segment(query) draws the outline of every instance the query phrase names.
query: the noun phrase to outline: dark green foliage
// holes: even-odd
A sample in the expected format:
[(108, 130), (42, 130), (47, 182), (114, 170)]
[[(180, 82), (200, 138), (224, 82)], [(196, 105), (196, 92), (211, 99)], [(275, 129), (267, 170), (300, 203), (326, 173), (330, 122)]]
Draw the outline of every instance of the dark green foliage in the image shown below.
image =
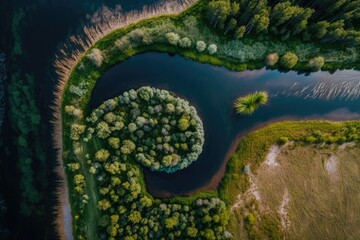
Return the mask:
[(252, 94), (246, 95), (248, 96), (238, 98), (234, 103), (234, 106), (237, 113), (245, 115), (250, 115), (257, 109), (261, 106), (266, 104), (268, 100), (268, 94), (263, 91), (259, 91), (261, 92), (256, 92)]
[(225, 34), (229, 34), (236, 38), (240, 38), (246, 33), (247, 35), (252, 34), (262, 37), (268, 35), (277, 37), (283, 40), (296, 36), (305, 40), (318, 39), (324, 42), (333, 42), (337, 41), (350, 45), (358, 45), (360, 42), (360, 6), (359, 1), (353, 0), (344, 0), (340, 2), (329, 1), (287, 1), (265, 0), (254, 1), (246, 0), (213, 0), (209, 2), (207, 9), (207, 18), (210, 25), (220, 30)]
[(43, 145), (40, 141), (40, 122), (41, 118), (35, 103), (35, 97), (34, 80), (31, 75), (21, 76), (18, 72), (12, 76), (11, 84), (9, 85), (10, 101), (11, 123), (16, 135), (13, 139), (17, 148), (18, 164), (21, 174), (20, 183), (20, 187), (22, 191), (22, 197), (21, 212), (25, 215), (39, 214), (44, 210), (38, 207), (42, 198), (41, 194), (37, 186), (45, 184), (43, 182), (37, 183), (35, 177), (34, 161), (40, 166), (44, 167), (45, 155), (41, 146)]

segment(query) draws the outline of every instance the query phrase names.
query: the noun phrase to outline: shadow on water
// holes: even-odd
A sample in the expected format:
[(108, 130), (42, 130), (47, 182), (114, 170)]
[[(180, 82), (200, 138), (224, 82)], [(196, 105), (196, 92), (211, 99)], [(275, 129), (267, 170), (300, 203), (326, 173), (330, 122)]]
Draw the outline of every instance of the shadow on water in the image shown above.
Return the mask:
[[(171, 56), (160, 53), (146, 53), (132, 58), (109, 69), (98, 81), (93, 92), (90, 105), (94, 108), (106, 100), (116, 96), (129, 89), (147, 85), (172, 91), (190, 101), (197, 109), (203, 121), (205, 130), (205, 139), (204, 149), (198, 160), (186, 169), (171, 174), (145, 171), (148, 190), (156, 197), (167, 197), (175, 195), (185, 195), (200, 189), (214, 189), (218, 184), (221, 178), (217, 172), (223, 170), (228, 152), (239, 134), (244, 134), (262, 124), (280, 119), (328, 119), (337, 120), (360, 119), (360, 99), (352, 100), (340, 100), (336, 98), (330, 100), (322, 99), (317, 96), (312, 98), (309, 94), (314, 87), (304, 90), (304, 96), (299, 96), (297, 88), (301, 89), (307, 86), (322, 82), (340, 81), (349, 79), (360, 82), (359, 73), (354, 71), (340, 71), (332, 75), (325, 72), (314, 73), (307, 76), (298, 74), (294, 72), (282, 73), (265, 69), (241, 72), (232, 72), (222, 67), (216, 67), (187, 60), (179, 56)], [(269, 104), (259, 110), (249, 118), (236, 115), (232, 108), (233, 101), (238, 97), (258, 90), (267, 90), (271, 96)], [(296, 83), (297, 87), (292, 86)]]

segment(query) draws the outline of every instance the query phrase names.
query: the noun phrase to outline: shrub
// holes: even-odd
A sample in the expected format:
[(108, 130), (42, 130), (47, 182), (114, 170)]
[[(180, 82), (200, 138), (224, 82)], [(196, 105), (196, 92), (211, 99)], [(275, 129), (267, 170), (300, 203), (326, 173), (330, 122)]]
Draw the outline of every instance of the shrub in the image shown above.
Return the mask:
[(237, 113), (245, 115), (250, 115), (257, 109), (261, 106), (266, 104), (268, 101), (268, 96), (267, 92), (261, 91), (260, 92), (256, 92), (252, 94), (246, 95), (248, 96), (238, 98), (234, 103), (234, 106)]
[(316, 57), (310, 60), (309, 59), (308, 66), (312, 69), (317, 71), (320, 70), (322, 68), (325, 62), (324, 58), (320, 56), (318, 57)]
[(266, 65), (270, 66), (274, 66), (278, 61), (279, 59), (279, 55), (276, 53), (271, 53), (267, 55), (266, 60)]
[(199, 52), (203, 52), (206, 48), (206, 43), (203, 41), (197, 41), (196, 46), (197, 51)]
[(183, 37), (185, 38), (181, 38), (179, 41), (179, 43), (180, 47), (184, 48), (188, 48), (191, 47), (192, 42), (191, 41), (188, 37)]
[(294, 53), (288, 52), (286, 54), (281, 57), (280, 61), (280, 65), (283, 67), (287, 69), (291, 69), (292, 68), (296, 65), (298, 61), (298, 58)]
[(212, 55), (216, 53), (217, 51), (217, 45), (213, 44), (210, 44), (208, 48), (208, 51), (210, 55)]
[(170, 44), (175, 46), (179, 44), (178, 43), (180, 39), (179, 35), (173, 32), (169, 32), (171, 33), (168, 33), (165, 35), (167, 39)]
[(286, 144), (289, 140), (287, 137), (280, 137), (278, 141), (278, 144), (282, 145)]
[(95, 66), (100, 67), (102, 65), (103, 59), (103, 55), (101, 51), (102, 50), (96, 49), (98, 48), (93, 48), (90, 53), (90, 54), (87, 55), (87, 58), (90, 59)]

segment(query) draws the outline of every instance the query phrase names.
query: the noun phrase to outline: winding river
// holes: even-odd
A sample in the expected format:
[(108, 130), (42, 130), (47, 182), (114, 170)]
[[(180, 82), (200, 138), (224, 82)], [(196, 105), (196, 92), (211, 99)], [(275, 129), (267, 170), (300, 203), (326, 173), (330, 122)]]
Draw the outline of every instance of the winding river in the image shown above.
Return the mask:
[[(203, 152), (197, 161), (185, 169), (171, 174), (145, 171), (145, 175), (148, 191), (156, 197), (168, 197), (178, 195), (185, 195), (200, 190), (216, 188), (224, 173), (226, 161), (233, 150), (239, 138), (250, 131), (269, 122), (288, 119), (316, 119), (345, 120), (360, 119), (360, 73), (352, 70), (342, 70), (331, 74), (327, 72), (320, 72), (308, 74), (301, 74), (291, 71), (286, 73), (264, 69), (240, 72), (232, 72), (225, 68), (212, 66), (191, 61), (178, 56), (172, 56), (162, 53), (145, 53), (131, 58), (110, 68), (98, 81), (93, 91), (90, 104), (93, 109), (106, 100), (120, 94), (129, 89), (147, 85), (169, 90), (189, 100), (197, 109), (203, 121), (205, 130), (205, 143)], [(267, 90), (271, 97), (267, 106), (263, 107), (249, 117), (243, 117), (235, 114), (232, 107), (233, 101), (238, 97), (259, 90)]]

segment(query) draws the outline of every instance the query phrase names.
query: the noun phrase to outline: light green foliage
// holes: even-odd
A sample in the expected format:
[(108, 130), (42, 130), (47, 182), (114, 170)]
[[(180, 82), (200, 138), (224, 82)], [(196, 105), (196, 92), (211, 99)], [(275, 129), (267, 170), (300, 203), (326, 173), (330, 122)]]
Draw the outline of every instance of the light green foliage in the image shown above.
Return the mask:
[(190, 48), (192, 43), (190, 39), (187, 37), (183, 37), (185, 38), (181, 38), (179, 41), (179, 46), (183, 48)]
[(120, 149), (122, 154), (123, 154), (127, 155), (132, 153), (135, 149), (136, 147), (134, 142), (130, 140), (124, 140), (122, 143), (122, 145)]
[(97, 151), (95, 155), (95, 158), (100, 161), (106, 161), (110, 156), (110, 154), (108, 150), (102, 149), (98, 151)]
[(104, 57), (103, 58), (103, 53), (101, 52), (102, 51), (96, 48), (93, 48), (89, 54), (88, 53), (87, 57), (95, 66), (100, 67), (102, 64)]
[(234, 107), (237, 113), (245, 115), (250, 115), (257, 109), (261, 106), (266, 104), (268, 100), (268, 94), (263, 91), (259, 91), (261, 92), (256, 92), (252, 94), (246, 95), (248, 96), (238, 98), (234, 103)]
[(190, 123), (188, 119), (186, 118), (181, 118), (178, 122), (178, 129), (179, 127), (180, 131), (184, 131), (188, 129), (190, 125)]
[(196, 46), (197, 51), (199, 52), (203, 52), (206, 48), (206, 43), (203, 41), (197, 41)]
[(73, 140), (78, 140), (80, 139), (80, 135), (85, 131), (85, 127), (87, 127), (85, 125), (77, 124), (76, 123), (72, 125), (71, 126), (70, 138)]
[(108, 137), (109, 135), (110, 137), (111, 131), (108, 124), (106, 122), (102, 121), (98, 123), (96, 127), (97, 132), (97, 136), (100, 138), (104, 139)]
[(108, 139), (109, 144), (112, 148), (117, 149), (121, 148), (120, 147), (120, 139), (116, 137), (112, 137)]
[(280, 62), (279, 62), (281, 66), (287, 69), (291, 69), (292, 68), (296, 65), (298, 61), (298, 58), (294, 53), (288, 52), (286, 54), (281, 57)]
[(316, 71), (321, 69), (323, 66), (325, 62), (324, 58), (320, 56), (318, 57), (316, 57), (310, 60), (308, 64), (311, 69), (316, 70)]
[(210, 44), (208, 47), (208, 51), (210, 55), (212, 55), (216, 53), (217, 51), (217, 45), (213, 44)]
[(171, 45), (175, 45), (175, 47), (178, 43), (180, 39), (180, 36), (177, 34), (173, 32), (170, 32), (165, 35), (168, 41)]

